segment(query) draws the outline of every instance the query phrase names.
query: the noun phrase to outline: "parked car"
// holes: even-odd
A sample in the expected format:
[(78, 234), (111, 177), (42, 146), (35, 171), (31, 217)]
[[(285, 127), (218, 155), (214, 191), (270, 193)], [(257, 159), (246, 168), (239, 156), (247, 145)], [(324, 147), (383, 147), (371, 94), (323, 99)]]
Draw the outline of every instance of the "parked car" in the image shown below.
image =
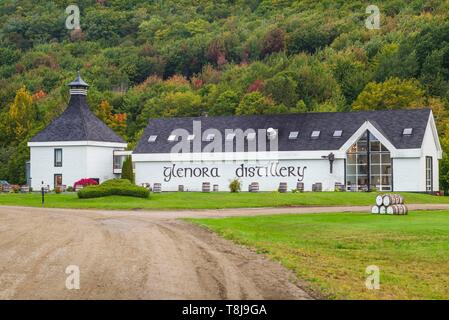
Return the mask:
[(5, 180), (0, 180), (0, 192), (4, 192), (2, 191), (8, 192), (10, 191), (11, 185)]
[(9, 187), (10, 184), (5, 180), (0, 180), (0, 184), (1, 186), (8, 185)]

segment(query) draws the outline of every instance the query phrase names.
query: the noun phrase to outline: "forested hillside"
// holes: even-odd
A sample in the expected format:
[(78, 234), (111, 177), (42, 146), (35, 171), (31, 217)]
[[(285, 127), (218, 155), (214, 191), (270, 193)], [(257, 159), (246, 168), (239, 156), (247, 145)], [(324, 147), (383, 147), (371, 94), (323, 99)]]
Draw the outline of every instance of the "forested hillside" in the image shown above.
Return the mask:
[[(65, 109), (68, 98), (67, 82), (72, 81), (78, 69), (91, 86), (88, 97), (93, 110), (123, 137), (133, 142), (137, 140), (150, 117), (175, 116), (271, 113), (431, 107), (437, 118), (439, 131), (445, 150), (449, 150), (449, 5), (447, 1), (425, 0), (402, 1), (398, 0), (378, 1), (327, 0), (323, 1), (253, 0), (212, 1), (208, 0), (76, 0), (81, 11), (80, 30), (67, 30), (65, 7), (75, 2), (58, 0), (1, 0), (0, 6), (0, 179), (24, 183), (24, 165), (28, 157), (27, 140)], [(372, 30), (365, 28), (366, 7), (375, 3), (381, 12), (380, 29)], [(445, 155), (441, 179), (446, 190), (449, 186), (448, 159)]]

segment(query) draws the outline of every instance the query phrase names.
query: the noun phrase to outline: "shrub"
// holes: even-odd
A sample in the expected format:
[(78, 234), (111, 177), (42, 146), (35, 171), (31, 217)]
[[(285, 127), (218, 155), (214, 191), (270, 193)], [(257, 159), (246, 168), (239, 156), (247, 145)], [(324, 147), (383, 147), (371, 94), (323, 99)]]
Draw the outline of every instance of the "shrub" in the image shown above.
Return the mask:
[(66, 191), (69, 192), (73, 192), (74, 190), (72, 186), (68, 186)]
[(78, 187), (76, 186), (81, 186), (86, 187), (92, 185), (98, 185), (97, 181), (89, 178), (83, 178), (85, 179), (81, 179), (75, 182), (73, 188), (75, 189)]
[(241, 188), (241, 182), (236, 178), (231, 181), (229, 186), (230, 190), (230, 192), (235, 193), (240, 192)]
[(121, 178), (129, 180), (132, 183), (134, 183), (135, 179), (134, 178), (134, 174), (133, 169), (131, 156), (128, 156), (123, 163), (122, 167), (122, 171)]
[(78, 191), (78, 197), (81, 199), (95, 198), (109, 196), (113, 195), (128, 196), (142, 198), (148, 198), (150, 193), (148, 189), (138, 186), (132, 184), (129, 180), (123, 179), (112, 179), (105, 182), (98, 186), (89, 186), (83, 189)]

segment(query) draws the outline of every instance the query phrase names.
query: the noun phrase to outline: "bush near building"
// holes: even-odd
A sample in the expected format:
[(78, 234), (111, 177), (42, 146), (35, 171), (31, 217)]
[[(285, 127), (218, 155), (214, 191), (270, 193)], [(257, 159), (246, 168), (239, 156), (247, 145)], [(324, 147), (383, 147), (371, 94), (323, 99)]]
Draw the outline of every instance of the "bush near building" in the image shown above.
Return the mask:
[(97, 198), (115, 195), (122, 196), (126, 196), (142, 198), (149, 198), (149, 190), (143, 187), (137, 186), (133, 184), (127, 179), (115, 179), (106, 181), (100, 185), (96, 186), (90, 186), (78, 191), (78, 197), (81, 199)]
[(132, 161), (130, 156), (128, 156), (124, 161), (122, 167), (122, 172), (121, 177), (122, 179), (126, 179), (133, 183), (135, 182), (135, 178), (133, 170)]

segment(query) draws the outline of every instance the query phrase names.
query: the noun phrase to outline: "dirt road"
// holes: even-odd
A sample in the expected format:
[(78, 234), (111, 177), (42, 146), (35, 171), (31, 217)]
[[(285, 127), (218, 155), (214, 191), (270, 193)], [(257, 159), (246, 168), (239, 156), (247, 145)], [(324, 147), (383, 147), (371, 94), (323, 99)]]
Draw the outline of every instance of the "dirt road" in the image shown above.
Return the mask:
[[(357, 211), (368, 211), (369, 207), (319, 207), (240, 209), (185, 211), (112, 211), (0, 207), (0, 299), (301, 299), (311, 299), (293, 274), (281, 266), (245, 248), (236, 245), (198, 227), (177, 219), (187, 217), (217, 217), (251, 215)], [(65, 283), (68, 276), (65, 272), (68, 265), (77, 265), (80, 270), (80, 290), (67, 290)], [(411, 210), (449, 209), (449, 205), (408, 205)]]
[[(262, 256), (222, 239), (211, 233), (185, 222), (163, 215), (159, 217), (140, 212), (116, 212), (52, 209), (0, 207), (0, 299), (233, 299), (306, 299), (310, 298), (295, 279), (294, 275), (276, 263), (266, 260)], [(68, 290), (65, 285), (68, 275), (64, 272), (69, 265), (80, 266), (80, 290)]]

